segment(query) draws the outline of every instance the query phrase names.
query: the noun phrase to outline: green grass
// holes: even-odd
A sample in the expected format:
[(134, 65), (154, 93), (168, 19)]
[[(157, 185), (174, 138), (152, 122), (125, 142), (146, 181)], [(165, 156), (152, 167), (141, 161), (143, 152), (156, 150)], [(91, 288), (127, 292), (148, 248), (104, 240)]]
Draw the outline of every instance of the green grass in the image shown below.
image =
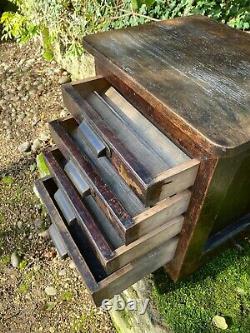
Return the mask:
[(158, 271), (154, 276), (154, 280), (153, 297), (158, 307), (162, 317), (168, 326), (175, 333), (206, 333), (222, 331), (212, 325), (212, 318), (216, 315), (224, 316), (229, 327), (225, 332), (240, 333), (246, 333), (250, 332), (250, 281), (249, 277), (250, 269), (250, 243), (247, 241), (241, 244), (243, 248), (241, 252), (237, 248), (227, 250), (215, 259), (204, 266), (190, 277), (175, 284), (167, 278), (163, 271)]

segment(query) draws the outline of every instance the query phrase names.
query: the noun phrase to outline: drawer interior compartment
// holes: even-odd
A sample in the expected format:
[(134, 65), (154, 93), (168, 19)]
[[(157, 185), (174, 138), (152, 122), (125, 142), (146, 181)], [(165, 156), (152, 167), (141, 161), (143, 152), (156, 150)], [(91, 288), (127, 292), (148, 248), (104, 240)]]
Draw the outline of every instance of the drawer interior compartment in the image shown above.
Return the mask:
[(199, 162), (189, 157), (148, 120), (135, 108), (116, 90), (103, 78), (96, 78), (91, 80), (72, 84), (67, 84), (63, 86), (64, 103), (77, 121), (79, 125), (76, 129), (76, 135), (87, 144), (96, 157), (107, 156), (118, 172), (125, 181), (135, 192), (146, 205), (150, 206), (162, 199), (182, 191), (192, 186), (195, 180)]
[[(182, 214), (186, 211), (189, 204), (191, 193), (187, 190), (162, 200), (152, 207), (147, 207), (140, 201), (129, 187), (115, 170), (113, 166), (105, 156), (97, 158), (88, 154), (92, 153), (87, 149), (87, 145), (81, 144), (80, 147), (72, 134), (74, 131), (75, 122), (72, 118), (64, 121), (55, 121), (51, 123), (51, 131), (53, 138), (64, 157), (67, 164), (70, 160), (84, 176), (87, 183), (88, 183), (94, 198), (97, 204), (116, 229), (126, 245), (146, 234), (169, 220)], [(49, 158), (47, 163), (50, 165)]]
[[(183, 216), (179, 214), (178, 208), (174, 213), (166, 213), (166, 216), (158, 217), (162, 220), (162, 224), (157, 227), (158, 223), (154, 223), (152, 214), (156, 212), (158, 208), (161, 209), (160, 203), (153, 208), (147, 209), (143, 214), (145, 219), (151, 220), (154, 224), (154, 228), (152, 228), (142, 235), (137, 235), (137, 239), (127, 244), (121, 238), (111, 222), (105, 215), (100, 206), (97, 204), (95, 195), (91, 190), (86, 196), (80, 196), (68, 178), (65, 172), (65, 167), (68, 163), (58, 150), (52, 150), (45, 153), (48, 165), (53, 176), (54, 181), (58, 188), (53, 197), (64, 218), (68, 225), (72, 225), (77, 221), (82, 227), (82, 232), (84, 232), (89, 240), (90, 245), (107, 272), (112, 272), (123, 266), (133, 260), (145, 254), (150, 250), (158, 246), (163, 242), (179, 234), (181, 230), (183, 221)], [(70, 206), (73, 213), (72, 222), (68, 224), (68, 220), (65, 214), (65, 206)], [(63, 202), (64, 208), (55, 195), (60, 190), (65, 196)], [(132, 220), (135, 221), (142, 218), (140, 214)], [(171, 208), (174, 209), (174, 203)]]
[(85, 234), (79, 231), (79, 226), (76, 222), (69, 225), (62, 215), (54, 199), (54, 195), (58, 188), (52, 177), (48, 177), (36, 182), (36, 187), (42, 201), (46, 207), (53, 223), (60, 234), (68, 254), (75, 263), (96, 305), (100, 306), (103, 299), (110, 298), (119, 293), (147, 275), (151, 273), (172, 260), (178, 243), (178, 237), (174, 237), (161, 243), (158, 247), (148, 251), (144, 256), (134, 260), (112, 273), (107, 273), (97, 259), (95, 254), (90, 246), (88, 238), (85, 238)]

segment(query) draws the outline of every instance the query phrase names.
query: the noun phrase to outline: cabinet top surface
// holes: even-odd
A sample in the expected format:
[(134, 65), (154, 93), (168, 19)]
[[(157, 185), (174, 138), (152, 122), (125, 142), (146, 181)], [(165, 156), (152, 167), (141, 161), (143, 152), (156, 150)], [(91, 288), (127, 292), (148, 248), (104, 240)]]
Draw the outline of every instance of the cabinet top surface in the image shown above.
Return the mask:
[(232, 149), (250, 141), (250, 34), (235, 30), (204, 17), (194, 16), (156, 22), (122, 30), (115, 30), (84, 37), (85, 47), (98, 59), (105, 59), (114, 71), (118, 69), (120, 78), (134, 89), (139, 95), (143, 90), (143, 97), (153, 105), (161, 105), (167, 114), (175, 116), (180, 122), (180, 127), (184, 124), (196, 132), (210, 143), (223, 149)]

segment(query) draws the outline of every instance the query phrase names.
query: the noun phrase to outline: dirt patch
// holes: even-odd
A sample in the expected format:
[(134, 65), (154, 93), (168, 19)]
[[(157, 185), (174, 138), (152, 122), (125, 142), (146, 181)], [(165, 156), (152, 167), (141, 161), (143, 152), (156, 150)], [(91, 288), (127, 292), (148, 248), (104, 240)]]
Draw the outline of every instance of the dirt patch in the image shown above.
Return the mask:
[[(51, 120), (67, 114), (63, 107), (59, 82), (63, 81), (62, 76), (67, 74), (53, 63), (46, 63), (40, 56), (40, 50), (38, 45), (32, 44), (22, 47), (11, 43), (0, 44), (0, 329), (0, 333), (47, 332), (114, 332), (109, 316), (94, 306), (74, 266), (70, 260), (61, 261), (57, 256), (51, 242), (44, 231), (50, 222), (44, 210), (33, 192), (33, 182), (38, 176), (35, 166), (36, 155), (46, 146), (52, 144), (48, 131), (47, 123)], [(11, 264), (11, 255), (15, 252), (20, 258), (19, 266), (15, 269)], [(46, 287), (52, 287), (54, 296), (48, 295), (45, 291)], [(25, 143), (28, 152), (23, 152), (20, 146)]]

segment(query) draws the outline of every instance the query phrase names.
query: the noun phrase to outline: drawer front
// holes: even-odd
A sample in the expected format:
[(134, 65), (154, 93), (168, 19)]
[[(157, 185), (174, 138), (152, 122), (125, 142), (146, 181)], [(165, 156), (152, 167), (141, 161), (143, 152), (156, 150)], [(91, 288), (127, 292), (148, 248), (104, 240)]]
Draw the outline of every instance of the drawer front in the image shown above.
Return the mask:
[[(116, 172), (109, 160), (105, 156), (97, 158), (96, 156), (91, 155), (91, 153), (81, 141), (81, 147), (72, 134), (77, 124), (72, 118), (63, 122), (55, 121), (51, 123), (51, 130), (53, 138), (64, 157), (66, 165), (71, 160), (79, 171), (84, 175), (98, 206), (102, 209), (105, 214), (126, 244), (128, 244), (149, 232), (154, 230), (154, 228), (161, 225), (171, 219), (184, 213), (187, 209), (190, 199), (190, 191), (184, 191), (161, 201), (156, 205), (150, 208), (146, 207), (135, 195), (133, 192), (120, 176)], [(49, 157), (47, 162), (50, 164)]]
[[(80, 196), (66, 175), (65, 167), (68, 163), (63, 157), (58, 149), (46, 152), (45, 157), (53, 177), (50, 181), (55, 183), (58, 188), (53, 197), (66, 221), (68, 225), (74, 224), (77, 220), (81, 227), (82, 231), (89, 240), (90, 245), (107, 272), (112, 272), (124, 266), (124, 265), (146, 253), (163, 242), (179, 234), (182, 228), (183, 218), (181, 214), (186, 207), (190, 196), (188, 192), (186, 194), (186, 200), (182, 202), (178, 195), (169, 199), (168, 205), (164, 204), (166, 200), (149, 209), (145, 207), (145, 211), (134, 217), (133, 220), (134, 226), (133, 231), (134, 239), (128, 244), (120, 236), (115, 228), (102, 209), (102, 206), (98, 206), (95, 195), (90, 189), (89, 195)], [(64, 206), (58, 203), (58, 199), (56, 195), (59, 191), (64, 194)], [(71, 223), (68, 222), (68, 213), (65, 207), (70, 205), (72, 214)], [(181, 195), (185, 198), (185, 192)], [(140, 224), (144, 224), (142, 229)]]
[[(61, 238), (61, 242), (65, 250), (75, 263), (94, 301), (97, 306), (101, 305), (102, 299), (111, 298), (144, 277), (172, 260), (178, 243), (178, 237), (174, 237), (167, 240), (162, 240), (158, 246), (153, 248), (149, 248), (146, 253), (142, 252), (140, 257), (136, 259), (130, 255), (133, 253), (128, 248), (127, 250), (122, 246), (116, 250), (120, 253), (120, 257), (124, 260), (125, 256), (121, 257), (121, 253), (127, 253), (128, 259), (124, 261), (125, 265), (112, 273), (107, 273), (103, 268), (89, 244), (89, 240), (85, 238), (84, 234), (80, 233), (76, 223), (68, 224), (55, 204), (54, 195), (58, 189), (57, 185), (53, 179), (49, 177), (36, 182), (36, 187), (42, 201), (45, 205), (55, 227)], [(172, 221), (171, 225), (179, 225), (181, 227), (182, 220), (180, 218)], [(177, 229), (172, 228), (172, 233), (173, 237), (177, 232)], [(156, 239), (156, 236), (153, 236), (153, 243)], [(131, 244), (130, 249), (134, 246)], [(171, 227), (169, 230), (171, 234)]]
[(118, 172), (125, 181), (147, 206), (153, 205), (162, 199), (185, 190), (194, 184), (199, 164), (197, 160), (191, 159), (162, 133), (109, 84), (104, 78), (97, 78), (85, 82), (73, 84), (67, 84), (63, 86), (64, 103), (79, 124), (75, 131), (75, 135), (86, 144), (96, 157), (107, 156)]

